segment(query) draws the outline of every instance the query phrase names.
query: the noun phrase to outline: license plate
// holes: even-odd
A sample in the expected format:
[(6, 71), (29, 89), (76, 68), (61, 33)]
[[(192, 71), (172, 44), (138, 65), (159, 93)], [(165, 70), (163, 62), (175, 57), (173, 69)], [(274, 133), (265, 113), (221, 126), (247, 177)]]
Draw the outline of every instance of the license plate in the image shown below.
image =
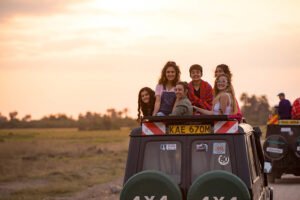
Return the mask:
[(211, 125), (170, 125), (169, 128), (169, 134), (207, 134), (211, 133)]

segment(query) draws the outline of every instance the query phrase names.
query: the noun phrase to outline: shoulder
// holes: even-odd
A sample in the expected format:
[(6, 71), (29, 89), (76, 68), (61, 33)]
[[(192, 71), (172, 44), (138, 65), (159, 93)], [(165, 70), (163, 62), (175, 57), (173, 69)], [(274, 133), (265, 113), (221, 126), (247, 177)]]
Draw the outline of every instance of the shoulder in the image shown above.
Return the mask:
[(194, 88), (192, 81), (188, 83), (188, 88), (189, 90), (193, 90)]
[(290, 105), (291, 104), (289, 100), (288, 99), (284, 99), (283, 102), (285, 105)]
[(229, 100), (231, 98), (229, 93), (225, 92), (223, 93), (221, 93), (219, 97), (220, 97), (220, 100)]
[(163, 85), (161, 84), (157, 84), (156, 86), (156, 90), (158, 88), (163, 88)]
[(162, 84), (158, 84), (157, 86), (156, 84), (155, 95), (160, 95), (163, 90), (163, 85)]
[(212, 86), (206, 81), (202, 80), (201, 83), (204, 87), (212, 89)]
[(191, 101), (187, 98), (182, 99), (180, 102), (177, 102), (182, 105), (188, 106), (192, 106)]

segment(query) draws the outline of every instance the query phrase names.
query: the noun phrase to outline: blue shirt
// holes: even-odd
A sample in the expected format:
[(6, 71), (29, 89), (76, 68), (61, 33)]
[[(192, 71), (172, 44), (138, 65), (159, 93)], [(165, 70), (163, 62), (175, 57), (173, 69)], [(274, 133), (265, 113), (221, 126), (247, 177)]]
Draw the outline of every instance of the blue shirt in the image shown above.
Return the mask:
[(291, 119), (291, 107), (292, 109), (290, 101), (286, 99), (282, 99), (279, 103), (278, 110), (278, 112), (280, 119)]

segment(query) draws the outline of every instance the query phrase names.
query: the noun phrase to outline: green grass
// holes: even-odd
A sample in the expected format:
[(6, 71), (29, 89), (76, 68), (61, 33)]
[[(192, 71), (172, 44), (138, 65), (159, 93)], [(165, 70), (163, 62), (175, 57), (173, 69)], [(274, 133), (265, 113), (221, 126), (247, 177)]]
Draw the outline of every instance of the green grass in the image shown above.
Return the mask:
[(1, 198), (14, 200), (21, 199), (28, 199), (32, 200), (65, 195), (82, 190), (93, 185), (108, 182), (123, 176), (127, 152), (129, 137), (129, 130), (101, 131), (78, 131), (75, 129), (14, 129), (10, 130), (0, 130), (0, 183), (8, 185), (11, 190), (7, 195)]

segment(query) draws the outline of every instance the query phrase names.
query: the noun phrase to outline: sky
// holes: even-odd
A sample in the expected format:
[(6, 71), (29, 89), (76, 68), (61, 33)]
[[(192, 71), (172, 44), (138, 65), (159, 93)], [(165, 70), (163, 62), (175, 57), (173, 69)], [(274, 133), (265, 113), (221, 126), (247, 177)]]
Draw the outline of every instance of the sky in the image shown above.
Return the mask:
[(75, 118), (81, 113), (89, 111), (104, 114), (109, 107), (118, 110), (129, 109), (129, 116), (135, 117), (137, 113), (137, 97), (139, 89), (145, 86), (155, 89), (163, 66), (169, 60), (175, 61), (181, 68), (181, 80), (190, 81), (188, 69), (193, 64), (200, 64), (204, 70), (202, 78), (213, 85), (215, 67), (222, 63), (229, 65), (233, 75), (233, 83), (237, 98), (244, 92), (250, 95), (266, 95), (271, 106), (278, 104), (278, 93), (283, 91), (292, 103), (299, 96), (300, 74), (300, 1), (294, 0), (281, 1), (277, 0), (255, 0), (251, 1), (221, 0), (108, 0), (0, 0), (0, 113), (6, 116), (13, 111), (18, 111), (20, 118), (29, 113), (34, 120), (50, 114), (64, 113)]

